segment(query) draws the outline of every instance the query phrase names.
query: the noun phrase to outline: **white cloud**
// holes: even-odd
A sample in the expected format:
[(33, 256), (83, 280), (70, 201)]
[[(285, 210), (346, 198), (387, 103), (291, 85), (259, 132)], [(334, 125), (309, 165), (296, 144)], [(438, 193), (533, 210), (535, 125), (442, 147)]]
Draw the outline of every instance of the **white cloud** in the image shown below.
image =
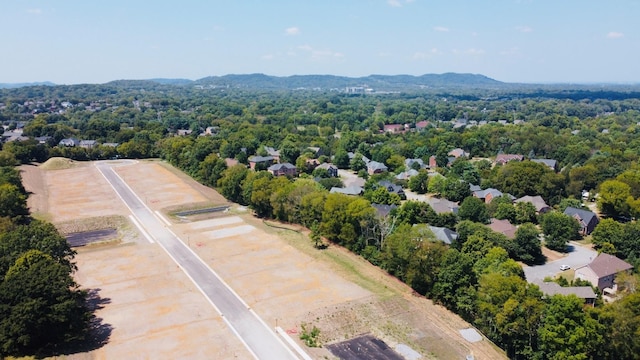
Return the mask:
[(273, 60), (275, 57), (275, 55), (273, 54), (266, 54), (261, 57), (264, 60)]
[(27, 9), (26, 12), (30, 14), (40, 14), (42, 13), (42, 9), (40, 8), (29, 8), (31, 9)]
[(482, 49), (470, 48), (466, 50), (460, 50), (456, 49), (452, 50), (453, 54), (458, 55), (466, 55), (475, 56), (484, 55), (485, 53), (486, 52)]
[(528, 26), (518, 26), (517, 25), (516, 30), (520, 32), (527, 33), (533, 32), (533, 28), (532, 28)]
[(290, 27), (286, 29), (285, 30), (285, 34), (290, 36), (294, 36), (299, 34), (300, 33), (300, 29), (297, 27)]
[(302, 45), (297, 48), (306, 52), (310, 55), (311, 59), (317, 60), (333, 58), (340, 58), (344, 57), (344, 54), (339, 52), (335, 52), (331, 50), (327, 49), (323, 50), (316, 49), (308, 45)]
[(437, 26), (433, 28), (435, 31), (442, 32), (449, 32), (449, 28), (441, 26)]
[(402, 7), (404, 2), (404, 4), (410, 4), (414, 2), (416, 0), (403, 0), (405, 1), (399, 0), (387, 0), (387, 4), (390, 6), (395, 7)]
[(621, 38), (625, 35), (624, 34), (620, 32), (618, 32), (612, 31), (607, 34), (607, 37), (612, 39)]
[(433, 48), (427, 52), (415, 52), (412, 58), (416, 60), (427, 60), (432, 58), (435, 56), (442, 55), (442, 51), (436, 48)]
[(513, 56), (520, 55), (520, 51), (518, 47), (513, 47), (508, 49), (500, 51), (500, 53), (498, 54), (505, 56)]

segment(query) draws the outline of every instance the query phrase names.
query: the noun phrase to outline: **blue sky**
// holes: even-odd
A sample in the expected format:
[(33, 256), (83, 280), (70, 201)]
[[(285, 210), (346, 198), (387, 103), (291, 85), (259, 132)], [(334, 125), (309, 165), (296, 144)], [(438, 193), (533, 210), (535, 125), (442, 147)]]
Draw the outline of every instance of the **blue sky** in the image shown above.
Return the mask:
[(321, 74), (357, 77), (372, 74), (422, 74), (452, 72), (481, 74), (505, 82), (547, 83), (640, 82), (640, 0), (312, 0), (192, 0), (170, 1), (113, 0), (105, 1), (79, 0), (1, 0), (0, 5), (0, 32), (2, 36), (0, 58), (0, 82), (51, 81), (60, 84), (101, 83), (119, 79), (179, 78), (197, 79), (213, 75), (260, 73), (279, 76)]

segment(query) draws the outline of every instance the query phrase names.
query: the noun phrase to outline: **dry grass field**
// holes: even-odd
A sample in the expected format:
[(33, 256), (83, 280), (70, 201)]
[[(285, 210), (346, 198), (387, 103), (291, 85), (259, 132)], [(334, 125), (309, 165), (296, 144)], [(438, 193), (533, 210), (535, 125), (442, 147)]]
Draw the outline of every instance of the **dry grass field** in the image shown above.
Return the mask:
[[(505, 355), (488, 341), (469, 343), (460, 336), (459, 330), (470, 326), (457, 316), (421, 297), (413, 295), (408, 287), (344, 249), (333, 246), (321, 251), (315, 249), (303, 229), (290, 230), (272, 227), (235, 206), (228, 212), (182, 219), (169, 216), (172, 210), (226, 204), (226, 200), (213, 190), (202, 186), (175, 169), (160, 161), (141, 161), (134, 164), (123, 163), (115, 170), (150, 208), (172, 222), (171, 229), (186, 243), (244, 299), (268, 325), (285, 329), (297, 341), (303, 323), (318, 326), (322, 343), (338, 342), (363, 333), (371, 333), (393, 346), (400, 343), (409, 345), (426, 359), (462, 359), (469, 353), (477, 359), (502, 359)], [(94, 351), (68, 356), (74, 359), (147, 358), (159, 359), (189, 358), (194, 359), (251, 359), (249, 354), (198, 290), (157, 244), (148, 243), (128, 221), (128, 210), (91, 163), (83, 163), (66, 169), (46, 170), (32, 166), (22, 167), (25, 186), (32, 194), (28, 202), (33, 212), (61, 227), (78, 220), (88, 231), (101, 226), (100, 219), (120, 217), (127, 228), (117, 242), (89, 245), (78, 249), (76, 278), (82, 286), (97, 293), (101, 300), (96, 314), (110, 333), (107, 343)], [(314, 348), (307, 351), (315, 359), (334, 358), (325, 348)]]

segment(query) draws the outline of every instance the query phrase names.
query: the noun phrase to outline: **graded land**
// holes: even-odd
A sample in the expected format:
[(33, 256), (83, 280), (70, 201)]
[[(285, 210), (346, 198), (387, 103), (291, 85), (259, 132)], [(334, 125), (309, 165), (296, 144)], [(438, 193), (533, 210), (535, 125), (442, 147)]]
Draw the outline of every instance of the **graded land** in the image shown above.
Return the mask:
[[(364, 334), (370, 334), (386, 342), (391, 348), (403, 343), (421, 354), (424, 359), (462, 359), (471, 353), (478, 359), (506, 359), (502, 351), (486, 339), (473, 343), (464, 339), (459, 331), (471, 326), (458, 316), (422, 297), (415, 295), (409, 287), (359, 257), (340, 247), (332, 245), (323, 250), (315, 249), (305, 228), (256, 219), (246, 209), (229, 203), (214, 190), (203, 186), (162, 161), (121, 161), (115, 170), (149, 207), (164, 218), (170, 228), (208, 264), (271, 327), (280, 327), (315, 359), (335, 359), (326, 348), (307, 348), (299, 338), (303, 324), (320, 328), (320, 344), (335, 343)], [(117, 228), (117, 234), (111, 240), (78, 247), (76, 280), (83, 287), (102, 298), (95, 314), (109, 330), (109, 337), (104, 345), (90, 352), (68, 355), (69, 359), (147, 358), (160, 359), (188, 358), (193, 359), (252, 359), (251, 355), (197, 288), (159, 245), (148, 241), (130, 220), (129, 211), (91, 162), (48, 168), (30, 165), (21, 167), (24, 186), (31, 194), (28, 204), (34, 215), (53, 222), (64, 234)], [(174, 211), (228, 205), (230, 211), (187, 217), (173, 216)]]

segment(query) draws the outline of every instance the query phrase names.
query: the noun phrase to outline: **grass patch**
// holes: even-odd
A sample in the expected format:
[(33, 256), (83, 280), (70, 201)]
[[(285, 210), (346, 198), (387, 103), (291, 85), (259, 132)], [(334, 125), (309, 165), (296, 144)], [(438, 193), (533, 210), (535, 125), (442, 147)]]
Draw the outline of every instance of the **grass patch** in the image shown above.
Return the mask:
[(76, 162), (72, 160), (60, 157), (54, 157), (49, 159), (45, 162), (40, 165), (39, 167), (44, 170), (59, 170), (68, 169), (76, 167)]

